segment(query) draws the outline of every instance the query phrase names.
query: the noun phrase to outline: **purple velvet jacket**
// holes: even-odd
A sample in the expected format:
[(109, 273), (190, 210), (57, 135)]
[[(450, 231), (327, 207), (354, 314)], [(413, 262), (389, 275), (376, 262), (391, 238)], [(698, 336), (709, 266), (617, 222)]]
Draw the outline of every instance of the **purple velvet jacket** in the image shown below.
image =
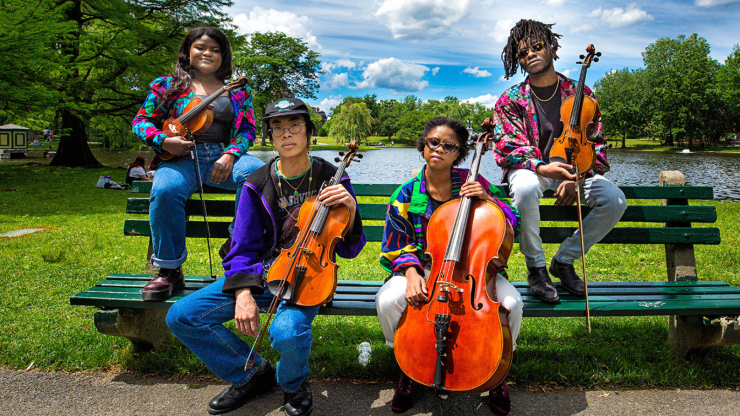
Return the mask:
[[(279, 253), (282, 224), (278, 215), (277, 217), (279, 193), (270, 177), (270, 170), (274, 169), (272, 160), (248, 176), (240, 197), (230, 251), (223, 261), (226, 279), (223, 289), (224, 293), (233, 293), (238, 289), (250, 287), (252, 294), (263, 294), (265, 285), (265, 264)], [(365, 245), (366, 241), (359, 212), (355, 212), (355, 220), (345, 238), (337, 243), (334, 254), (349, 259), (356, 257)], [(312, 180), (317, 186), (331, 179), (336, 172), (336, 167), (320, 158), (314, 157), (313, 169), (316, 174)], [(356, 200), (349, 178), (344, 176), (341, 183)]]

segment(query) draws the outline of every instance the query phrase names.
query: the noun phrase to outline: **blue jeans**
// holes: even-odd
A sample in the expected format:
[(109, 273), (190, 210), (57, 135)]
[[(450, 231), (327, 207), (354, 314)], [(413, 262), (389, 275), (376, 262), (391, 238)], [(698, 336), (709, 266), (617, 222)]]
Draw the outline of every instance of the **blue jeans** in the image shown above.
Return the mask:
[[(166, 321), (173, 334), (201, 359), (216, 376), (237, 386), (242, 386), (250, 380), (253, 374), (253, 369), (245, 371), (244, 367), (251, 350), (251, 346), (225, 327), (223, 323), (234, 319), (236, 299), (234, 295), (221, 292), (226, 278), (223, 277), (208, 286), (177, 301), (169, 310)], [(318, 312), (319, 307), (303, 307), (281, 302), (270, 326), (270, 338), (272, 345), (281, 355), (277, 368), (277, 380), (285, 392), (291, 393), (297, 391), (309, 373), (309, 359), (312, 341), (312, 323)], [(258, 307), (268, 307), (273, 298), (272, 294), (266, 290), (264, 294), (255, 297)], [(262, 360), (261, 356), (257, 355), (254, 368), (258, 368)]]
[[(178, 267), (186, 261), (187, 255), (185, 236), (186, 221), (185, 204), (192, 194), (198, 190), (198, 179), (192, 158), (188, 155), (173, 162), (166, 162), (158, 168), (154, 177), (150, 198), (150, 225), (152, 234), (153, 254), (151, 260), (154, 267), (173, 269)], [(210, 174), (214, 163), (221, 157), (224, 148), (223, 144), (205, 144), (201, 143), (196, 145), (202, 184), (237, 191), (235, 203), (238, 204), (242, 188), (246, 178), (249, 174), (263, 165), (262, 161), (248, 154), (241, 155), (234, 163), (231, 175), (224, 182), (217, 184), (210, 181)], [(233, 231), (233, 221), (229, 228), (230, 235)]]

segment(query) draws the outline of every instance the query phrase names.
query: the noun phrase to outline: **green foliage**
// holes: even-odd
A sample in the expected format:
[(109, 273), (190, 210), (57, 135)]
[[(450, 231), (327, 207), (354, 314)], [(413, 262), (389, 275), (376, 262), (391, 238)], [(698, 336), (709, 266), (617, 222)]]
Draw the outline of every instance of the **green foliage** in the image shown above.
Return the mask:
[(320, 137), (326, 137), (328, 136), (328, 132), (326, 128), (324, 127), (323, 127), (318, 131), (317, 135)]
[(344, 141), (353, 139), (359, 142), (368, 137), (372, 131), (373, 119), (368, 108), (364, 102), (360, 102), (342, 106), (341, 111), (338, 115), (335, 111), (331, 121), (330, 135)]
[(735, 45), (732, 52), (727, 58), (717, 73), (717, 90), (725, 108), (728, 110), (732, 130), (736, 133), (740, 132), (740, 45)]
[(399, 128), (397, 135), (399, 138), (412, 141), (419, 138), (422, 134), (425, 126), (428, 121), (436, 116), (435, 114), (424, 111), (412, 111), (414, 112), (409, 112), (399, 120), (398, 124)]
[(618, 135), (622, 137), (622, 147), (624, 147), (628, 132), (637, 133), (645, 126), (646, 119), (644, 115), (646, 104), (645, 71), (631, 71), (627, 68), (620, 70), (615, 70), (605, 75), (594, 86), (601, 112), (604, 129), (607, 135)]
[(311, 120), (314, 125), (314, 135), (318, 135), (317, 133), (322, 129), (323, 125), (321, 115), (314, 111), (312, 107), (308, 105)]
[(662, 38), (649, 45), (643, 53), (646, 85), (649, 93), (649, 105), (652, 123), (657, 127), (658, 135), (669, 145), (673, 144), (674, 139), (687, 139), (690, 148), (694, 140), (711, 139), (718, 140), (722, 127), (716, 121), (716, 105), (719, 101), (714, 86), (715, 78), (720, 65), (710, 57), (710, 47), (706, 40), (695, 33), (688, 37), (682, 35), (675, 39)]
[(320, 68), (319, 53), (309, 49), (306, 42), (301, 39), (290, 37), (280, 32), (273, 32), (261, 33), (257, 32), (250, 35), (244, 46), (234, 52), (234, 68), (236, 74), (246, 76), (256, 95), (264, 96), (268, 104), (286, 96), (289, 92), (298, 97), (303, 97), (315, 99), (320, 86), (318, 82), (320, 75), (324, 73)]

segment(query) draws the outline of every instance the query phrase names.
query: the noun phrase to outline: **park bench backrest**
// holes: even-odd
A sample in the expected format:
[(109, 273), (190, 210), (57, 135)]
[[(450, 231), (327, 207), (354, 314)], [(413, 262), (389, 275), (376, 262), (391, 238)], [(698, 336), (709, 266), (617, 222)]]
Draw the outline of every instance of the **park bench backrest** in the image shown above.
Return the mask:
[[(691, 223), (714, 223), (718, 217), (714, 206), (689, 206), (688, 201), (692, 199), (713, 199), (713, 189), (709, 187), (675, 186), (656, 187), (652, 186), (621, 186), (627, 200), (668, 200), (669, 205), (629, 205), (619, 223), (649, 223), (633, 227), (619, 225), (602, 240), (601, 244), (720, 244), (720, 229), (712, 227), (691, 228)], [(571, 226), (541, 226), (541, 235), (544, 243), (560, 243), (574, 232), (577, 220), (576, 206), (541, 205), (540, 210), (542, 221), (555, 222), (571, 222)], [(210, 231), (213, 238), (228, 238), (228, 224), (234, 212), (234, 200), (211, 200), (206, 200), (206, 207), (210, 220)], [(388, 203), (367, 203), (360, 198), (359, 208), (361, 217), (368, 222), (364, 227), (367, 240), (371, 242), (379, 242), (382, 238), (383, 225), (376, 222), (385, 220)], [(204, 238), (207, 230), (203, 221), (201, 203), (196, 193), (186, 204), (186, 213), (189, 219), (186, 226), (186, 236), (190, 238)], [(353, 184), (357, 197), (389, 197), (399, 184)], [(124, 234), (135, 236), (151, 236), (148, 218), (132, 218), (125, 221)], [(149, 214), (149, 197), (133, 197), (128, 200), (126, 212), (132, 214)], [(151, 189), (151, 182), (133, 182), (132, 193), (148, 194)], [(227, 191), (217, 188), (205, 187), (206, 194), (234, 194), (234, 191)], [(508, 196), (508, 186), (499, 186), (500, 190)], [(544, 197), (553, 198), (552, 191), (547, 191)], [(584, 216), (591, 210), (584, 206)]]

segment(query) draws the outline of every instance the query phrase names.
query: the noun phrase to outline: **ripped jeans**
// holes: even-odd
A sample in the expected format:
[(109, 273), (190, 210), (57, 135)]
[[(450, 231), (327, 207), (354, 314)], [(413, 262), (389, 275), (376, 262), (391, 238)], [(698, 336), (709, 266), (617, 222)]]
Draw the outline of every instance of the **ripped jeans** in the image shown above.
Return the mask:
[[(246, 371), (244, 367), (252, 347), (222, 324), (234, 319), (236, 299), (234, 295), (221, 292), (226, 278), (222, 277), (215, 282), (177, 301), (169, 310), (166, 321), (173, 334), (201, 359), (216, 376), (237, 386), (242, 386), (250, 380), (253, 374), (253, 369), (259, 367), (262, 357), (257, 355), (254, 368)], [(312, 322), (318, 313), (319, 307), (303, 307), (281, 302), (270, 326), (270, 338), (273, 348), (279, 352), (281, 357), (277, 365), (277, 380), (285, 392), (291, 393), (297, 391), (309, 373), (309, 359), (312, 341)], [(265, 289), (265, 294), (254, 296), (258, 308), (268, 307), (274, 296), (269, 291)]]

